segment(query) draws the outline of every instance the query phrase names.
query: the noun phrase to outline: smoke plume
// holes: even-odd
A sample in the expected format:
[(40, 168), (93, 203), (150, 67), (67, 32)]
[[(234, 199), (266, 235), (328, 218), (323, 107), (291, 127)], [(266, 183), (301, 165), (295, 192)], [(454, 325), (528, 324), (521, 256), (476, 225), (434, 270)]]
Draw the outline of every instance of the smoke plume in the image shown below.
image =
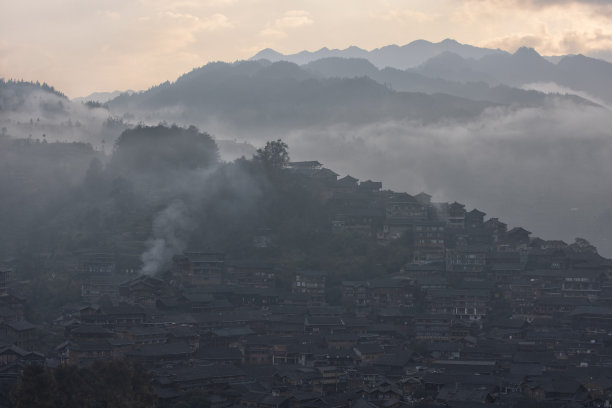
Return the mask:
[(181, 201), (174, 201), (156, 216), (153, 223), (152, 236), (146, 242), (146, 251), (140, 256), (143, 263), (142, 273), (146, 275), (154, 275), (160, 272), (170, 264), (172, 256), (182, 251), (186, 248), (189, 231), (192, 231), (194, 223), (185, 204)]

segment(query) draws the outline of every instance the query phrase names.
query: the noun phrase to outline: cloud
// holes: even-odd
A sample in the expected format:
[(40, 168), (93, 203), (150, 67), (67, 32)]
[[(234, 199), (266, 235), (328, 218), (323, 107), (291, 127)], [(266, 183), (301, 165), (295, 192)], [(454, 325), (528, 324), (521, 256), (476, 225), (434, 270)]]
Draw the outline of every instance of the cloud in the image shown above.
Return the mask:
[(233, 28), (234, 26), (224, 14), (216, 13), (210, 16), (203, 18), (193, 15), (185, 13), (179, 13), (168, 11), (164, 14), (171, 18), (179, 21), (183, 24), (190, 25), (191, 29), (200, 30), (212, 31), (229, 28)]
[(274, 37), (279, 39), (287, 37), (286, 31), (312, 25), (314, 22), (310, 16), (310, 12), (303, 10), (291, 10), (285, 12), (282, 17), (277, 18), (272, 24), (268, 23), (265, 28), (260, 31), (259, 35), (266, 37)]
[[(612, 49), (612, 32), (607, 18), (602, 19), (602, 14), (595, 9), (600, 6), (598, 2), (548, 1), (526, 0), (464, 0), (453, 14), (452, 19), (455, 24), (463, 26), (481, 24), (485, 34), (476, 43), (477, 45), (504, 49), (512, 52), (523, 46), (533, 47), (543, 55), (571, 54), (587, 54), (595, 50)], [(606, 7), (612, 7), (609, 2)]]
[(139, 0), (147, 8), (153, 7), (158, 9), (171, 10), (188, 9), (193, 10), (229, 6), (235, 4), (237, 0)]
[(547, 49), (551, 48), (548, 40), (540, 35), (534, 34), (524, 34), (518, 33), (507, 36), (492, 39), (482, 42), (483, 45), (489, 48), (497, 48), (513, 52), (521, 47), (525, 46), (539, 50)]
[(517, 5), (528, 6), (539, 8), (545, 7), (564, 6), (570, 4), (575, 4), (593, 6), (602, 6), (607, 7), (612, 6), (611, 2), (608, 0), (465, 0), (463, 1), (470, 2), (474, 1), (484, 3), (491, 3), (499, 5), (504, 5), (508, 7), (516, 7)]
[(274, 26), (281, 29), (289, 29), (298, 28), (303, 26), (307, 26), (313, 24), (313, 20), (311, 19), (308, 11), (302, 10), (292, 10), (284, 13), (283, 17), (280, 18), (275, 21)]
[[(287, 35), (285, 32), (273, 27), (268, 26), (259, 32), (261, 36), (269, 37), (273, 37), (279, 39), (287, 37)], [(256, 52), (262, 48), (260, 47), (256, 48)]]
[[(117, 63), (124, 64), (123, 70), (128, 74), (143, 73), (143, 66), (151, 70), (160, 68), (170, 63), (169, 58), (175, 63), (183, 60), (190, 65), (185, 65), (186, 70), (198, 64), (201, 58), (198, 51), (199, 44), (204, 44), (201, 39), (214, 33), (234, 30), (234, 25), (225, 14), (217, 13), (206, 15), (198, 15), (189, 13), (166, 10), (140, 17), (128, 25), (123, 25), (107, 38), (100, 48), (105, 51), (103, 55), (96, 56), (103, 63), (109, 63), (108, 58), (114, 58)], [(130, 38), (130, 41), (119, 41), (120, 38)]]
[(596, 30), (592, 32), (566, 32), (560, 42), (560, 48), (568, 51), (574, 53), (587, 52), (594, 49), (612, 49), (612, 33), (605, 33), (601, 30)]
[(608, 18), (612, 17), (612, 3), (608, 0), (462, 0), (467, 3), (486, 3), (494, 5), (501, 8), (520, 9), (526, 7), (532, 9), (544, 9), (555, 8), (564, 9), (570, 6), (576, 6), (588, 9), (592, 17), (608, 19)]
[(517, 0), (521, 3), (526, 4), (530, 4), (534, 6), (544, 7), (549, 6), (554, 6), (570, 4), (580, 4), (593, 5), (610, 6), (611, 2), (608, 0)]
[[(354, 3), (344, 0), (337, 2), (312, 1), (293, 4), (279, 1), (243, 0), (150, 0), (90, 2), (61, 0), (62, 8), (47, 2), (23, 1), (7, 3), (3, 10), (3, 38), (9, 43), (0, 53), (0, 67), (4, 76), (48, 81), (73, 96), (94, 91), (126, 88), (141, 89), (173, 78), (207, 61), (220, 60), (231, 61), (253, 55), (246, 51), (261, 45), (292, 53), (305, 49), (344, 48), (350, 45), (371, 49), (395, 43), (406, 43), (420, 38), (433, 41), (449, 38), (476, 45), (494, 42), (507, 49), (529, 44), (544, 53), (566, 52), (590, 54), (612, 48), (593, 34), (599, 28), (604, 34), (612, 32), (606, 12), (610, 3), (600, 1), (486, 0), (439, 0), (427, 3), (414, 1), (390, 0)], [(548, 33), (543, 35), (539, 26), (546, 26)], [(537, 37), (550, 36), (538, 44)]]
[(512, 52), (523, 46), (531, 47), (546, 55), (569, 54), (586, 54), (600, 50), (608, 50), (612, 49), (612, 33), (605, 33), (599, 29), (591, 31), (566, 31), (552, 34), (545, 30), (535, 33), (518, 33), (491, 39), (481, 43), (483, 46), (504, 49)]
[(373, 17), (383, 21), (398, 22), (403, 24), (418, 23), (425, 23), (433, 21), (439, 17), (439, 15), (435, 13), (426, 13), (411, 9), (394, 9), (383, 13), (373, 15), (375, 16)]
[(107, 11), (104, 12), (104, 14), (108, 19), (113, 20), (118, 20), (121, 18), (121, 14), (119, 12), (107, 10)]

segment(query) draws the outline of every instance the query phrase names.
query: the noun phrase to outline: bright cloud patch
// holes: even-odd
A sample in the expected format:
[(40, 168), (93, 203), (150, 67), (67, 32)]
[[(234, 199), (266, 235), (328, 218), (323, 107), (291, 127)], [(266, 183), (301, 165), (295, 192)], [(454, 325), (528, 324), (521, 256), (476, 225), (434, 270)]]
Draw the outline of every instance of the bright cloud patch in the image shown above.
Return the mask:
[(284, 13), (284, 16), (276, 20), (274, 25), (278, 28), (283, 29), (289, 29), (296, 28), (313, 24), (313, 21), (310, 17), (309, 12), (302, 10), (292, 10)]

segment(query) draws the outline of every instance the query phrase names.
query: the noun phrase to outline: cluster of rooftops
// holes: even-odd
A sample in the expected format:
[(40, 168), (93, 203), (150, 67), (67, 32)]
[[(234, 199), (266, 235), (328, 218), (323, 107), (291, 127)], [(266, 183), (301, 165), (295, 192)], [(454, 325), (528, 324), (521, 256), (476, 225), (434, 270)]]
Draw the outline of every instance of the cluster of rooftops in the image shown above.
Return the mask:
[[(288, 168), (315, 181), (317, 192), (330, 208), (330, 229), (332, 234), (355, 234), (386, 246), (402, 238), (409, 261), (393, 274), (362, 279), (338, 280), (332, 271), (314, 269), (291, 271), (269, 259), (230, 259), (222, 252), (192, 251), (176, 255), (168, 277), (124, 276), (121, 283), (113, 279), (117, 268), (112, 254), (89, 254), (81, 263), (82, 302), (64, 305), (52, 323), (33, 325), (24, 318), (28, 300), (15, 294), (4, 275), (0, 299), (0, 379), (8, 384), (29, 364), (56, 366), (63, 363), (86, 365), (96, 359), (125, 358), (140, 362), (153, 373), (153, 385), (162, 406), (170, 407), (193, 389), (203, 393), (213, 407), (466, 407), (489, 406), (514, 407), (606, 407), (612, 403), (612, 263), (582, 239), (572, 243), (534, 238), (525, 228), (508, 229), (505, 223), (476, 209), (469, 211), (460, 203), (433, 203), (428, 193), (410, 194), (382, 190), (382, 183), (339, 176), (316, 162), (293, 162)], [(290, 284), (279, 285), (280, 277)]]

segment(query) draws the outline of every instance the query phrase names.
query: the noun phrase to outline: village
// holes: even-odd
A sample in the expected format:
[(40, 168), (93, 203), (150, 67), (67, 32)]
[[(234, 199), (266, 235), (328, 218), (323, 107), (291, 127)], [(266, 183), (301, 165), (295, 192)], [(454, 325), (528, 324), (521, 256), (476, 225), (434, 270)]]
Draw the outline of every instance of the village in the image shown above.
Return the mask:
[[(0, 386), (3, 392), (12, 388), (25, 366), (89, 365), (93, 360), (122, 358), (139, 363), (153, 374), (153, 386), (161, 407), (172, 407), (184, 394), (198, 390), (212, 407), (292, 408), (307, 407), (361, 408), (434, 407), (611, 407), (612, 398), (612, 260), (603, 258), (587, 240), (578, 237), (574, 243), (536, 238), (524, 227), (509, 228), (504, 222), (460, 203), (435, 203), (426, 192), (413, 195), (383, 189), (383, 183), (340, 176), (317, 161), (291, 162), (286, 170), (317, 185), (316, 194), (328, 206), (330, 234), (358, 236), (385, 246), (401, 240), (411, 259), (391, 275), (337, 282), (330, 279), (333, 270), (307, 269), (292, 272), (287, 285), (279, 285), (279, 276), (287, 276), (284, 266), (268, 259), (235, 259), (224, 253), (195, 248), (174, 255), (170, 270), (163, 276), (151, 276), (121, 269), (112, 253), (93, 251), (80, 256), (76, 274), (81, 291), (81, 302), (65, 304), (52, 321), (36, 325), (27, 320), (28, 298), (21, 296), (15, 277), (18, 272), (8, 261), (0, 269)], [(256, 249), (275, 246), (273, 233), (263, 228), (251, 242)]]

